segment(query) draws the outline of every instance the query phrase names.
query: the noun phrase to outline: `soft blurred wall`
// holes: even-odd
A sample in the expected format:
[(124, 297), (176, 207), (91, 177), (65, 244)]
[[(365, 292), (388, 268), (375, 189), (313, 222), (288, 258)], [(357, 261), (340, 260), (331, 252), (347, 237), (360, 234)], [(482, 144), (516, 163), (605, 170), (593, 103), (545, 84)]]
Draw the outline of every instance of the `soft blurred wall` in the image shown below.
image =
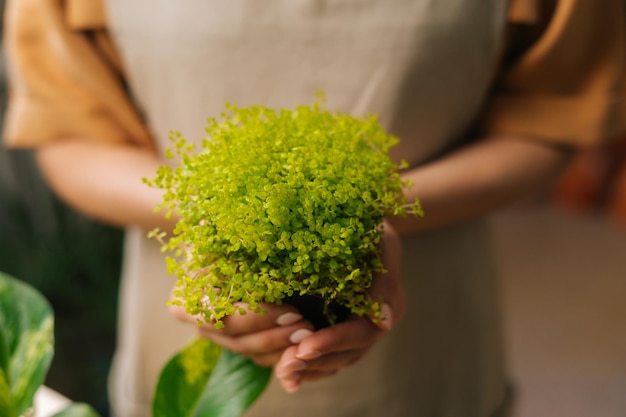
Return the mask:
[(512, 207), (494, 216), (492, 223), (501, 273), (505, 331), (510, 363), (510, 373), (517, 395), (514, 417), (626, 417), (626, 289), (626, 234), (604, 215), (597, 212), (571, 212), (544, 200)]

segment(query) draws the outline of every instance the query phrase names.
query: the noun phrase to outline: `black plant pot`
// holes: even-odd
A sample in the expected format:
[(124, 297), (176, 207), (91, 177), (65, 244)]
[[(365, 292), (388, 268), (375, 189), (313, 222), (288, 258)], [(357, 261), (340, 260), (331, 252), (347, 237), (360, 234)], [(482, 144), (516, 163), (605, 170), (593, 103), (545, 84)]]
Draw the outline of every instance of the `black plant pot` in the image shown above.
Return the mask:
[(331, 302), (326, 309), (329, 314), (325, 314), (325, 302), (322, 298), (310, 295), (295, 295), (288, 296), (282, 301), (296, 307), (306, 320), (310, 321), (316, 329), (321, 329), (346, 320), (350, 313), (349, 309), (335, 302)]

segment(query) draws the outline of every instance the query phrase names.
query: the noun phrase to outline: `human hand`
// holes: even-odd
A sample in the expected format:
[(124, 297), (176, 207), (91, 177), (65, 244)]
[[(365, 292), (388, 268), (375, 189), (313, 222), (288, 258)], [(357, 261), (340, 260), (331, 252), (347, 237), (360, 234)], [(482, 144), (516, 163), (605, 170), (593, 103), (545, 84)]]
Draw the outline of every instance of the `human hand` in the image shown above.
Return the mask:
[(406, 306), (400, 278), (401, 244), (399, 236), (389, 223), (385, 223), (382, 239), (382, 257), (387, 273), (377, 275), (369, 292), (373, 300), (382, 299), (381, 320), (376, 321), (369, 317), (352, 316), (344, 322), (319, 330), (303, 339), (299, 344), (287, 347), (276, 365), (275, 372), (286, 392), (295, 392), (303, 381), (314, 381), (334, 375), (341, 369), (359, 361), (377, 341), (381, 339), (405, 314)]
[[(313, 325), (305, 320), (295, 307), (286, 304), (280, 305), (266, 303), (261, 305), (266, 314), (260, 314), (249, 311), (244, 315), (238, 313), (223, 318), (224, 325), (223, 329), (215, 329), (212, 323), (204, 323), (197, 325), (198, 318), (185, 312), (184, 307), (174, 306), (170, 307), (172, 314), (181, 321), (192, 323), (197, 326), (197, 331), (199, 336), (211, 340), (217, 344), (236, 353), (246, 356), (260, 366), (269, 367), (275, 365), (279, 360), (286, 348), (313, 334)], [(245, 308), (244, 303), (238, 306)]]

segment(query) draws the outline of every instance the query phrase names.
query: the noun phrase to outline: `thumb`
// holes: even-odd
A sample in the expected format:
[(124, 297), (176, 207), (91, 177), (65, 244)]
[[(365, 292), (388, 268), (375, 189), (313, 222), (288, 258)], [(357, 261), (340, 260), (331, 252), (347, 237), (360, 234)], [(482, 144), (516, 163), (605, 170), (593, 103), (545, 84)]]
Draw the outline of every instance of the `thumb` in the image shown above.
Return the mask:
[(399, 235), (389, 223), (383, 222), (383, 234), (381, 240), (382, 261), (386, 272), (376, 274), (369, 290), (370, 297), (375, 301), (381, 301), (380, 317), (373, 317), (372, 320), (375, 325), (383, 330), (390, 331), (394, 324), (404, 316), (406, 307), (405, 295), (402, 286), (400, 270), (401, 270), (402, 247)]

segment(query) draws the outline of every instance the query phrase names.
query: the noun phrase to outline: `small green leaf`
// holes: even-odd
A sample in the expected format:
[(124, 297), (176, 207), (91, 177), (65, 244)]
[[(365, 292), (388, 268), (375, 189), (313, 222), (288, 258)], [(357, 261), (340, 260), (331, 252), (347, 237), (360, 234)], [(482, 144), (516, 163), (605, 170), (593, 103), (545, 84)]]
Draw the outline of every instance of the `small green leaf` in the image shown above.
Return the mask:
[(162, 370), (157, 386), (153, 406), (153, 417), (238, 417), (250, 406), (263, 391), (269, 381), (272, 370), (260, 367), (245, 357), (223, 349), (206, 339), (197, 339), (171, 359)]
[(73, 403), (61, 411), (53, 415), (52, 417), (101, 417), (93, 408), (86, 404), (82, 403)]
[(0, 411), (3, 416), (12, 417), (20, 415), (32, 406), (35, 392), (43, 382), (53, 355), (53, 315), (51, 307), (45, 298), (36, 290), (29, 285), (0, 272)]

